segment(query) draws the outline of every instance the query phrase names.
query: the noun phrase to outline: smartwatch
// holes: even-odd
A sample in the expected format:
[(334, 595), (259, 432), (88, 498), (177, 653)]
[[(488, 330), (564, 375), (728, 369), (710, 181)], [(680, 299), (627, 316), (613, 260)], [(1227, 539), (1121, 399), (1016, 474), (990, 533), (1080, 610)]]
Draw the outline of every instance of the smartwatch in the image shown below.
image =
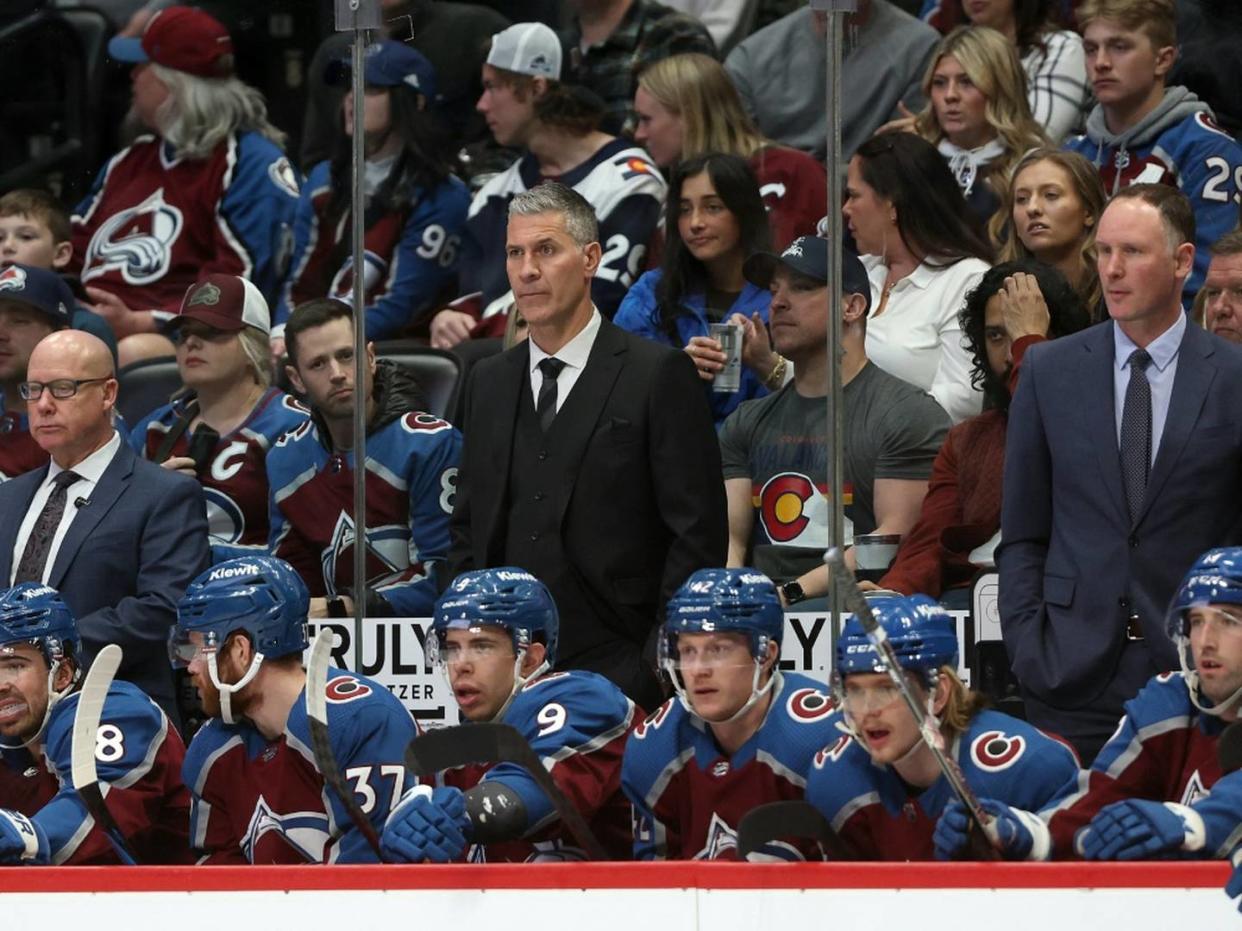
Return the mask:
[(779, 589), (781, 595), (787, 606), (791, 606), (806, 599), (802, 585), (796, 580), (791, 580), (782, 584)]

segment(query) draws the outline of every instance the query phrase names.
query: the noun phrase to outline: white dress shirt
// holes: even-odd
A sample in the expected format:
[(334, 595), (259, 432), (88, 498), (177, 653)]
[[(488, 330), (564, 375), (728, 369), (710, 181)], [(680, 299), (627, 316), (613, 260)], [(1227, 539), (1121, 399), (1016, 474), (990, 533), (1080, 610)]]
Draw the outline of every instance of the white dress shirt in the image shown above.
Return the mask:
[[(1168, 413), (1177, 367), (1180, 348), (1188, 323), (1185, 313), (1179, 313), (1173, 325), (1145, 347), (1152, 360), (1145, 373), (1150, 386), (1151, 414), (1151, 456), (1153, 465), (1159, 449)], [(1139, 347), (1114, 323), (1114, 393), (1116, 430), (1119, 450), (1121, 443), (1121, 430), (1125, 397), (1130, 378), (1129, 362), (1131, 354)]]
[[(120, 448), (120, 435), (114, 431), (112, 438), (103, 446), (73, 468), (79, 479), (67, 488), (65, 510), (55, 534), (43, 569), (42, 582), (47, 582), (63, 541), (79, 509), (88, 502), (104, 472)], [(28, 539), (51, 494), (55, 477), (64, 470), (52, 460), (45, 480), (36, 491), (19, 528), (12, 555), (9, 584), (12, 585)]]
[(555, 354), (545, 353), (532, 338), (528, 339), (530, 360), (529, 374), (533, 400), (536, 404), (544, 376), (538, 367), (543, 359), (553, 357), (566, 364), (557, 378), (556, 412), (559, 412), (587, 362), (594, 342), (601, 326), (602, 316), (594, 306), (592, 316), (587, 325)]
[[(956, 424), (981, 412), (983, 394), (969, 383), (974, 360), (962, 343), (963, 334), (958, 318), (968, 292), (976, 286), (990, 266), (981, 260), (969, 257), (944, 268), (923, 262), (893, 286), (882, 314), (867, 318), (865, 350), (868, 359), (893, 376), (898, 377), (930, 393)], [(872, 292), (871, 311), (879, 307), (888, 271), (881, 256), (865, 255), (861, 259), (868, 274)]]

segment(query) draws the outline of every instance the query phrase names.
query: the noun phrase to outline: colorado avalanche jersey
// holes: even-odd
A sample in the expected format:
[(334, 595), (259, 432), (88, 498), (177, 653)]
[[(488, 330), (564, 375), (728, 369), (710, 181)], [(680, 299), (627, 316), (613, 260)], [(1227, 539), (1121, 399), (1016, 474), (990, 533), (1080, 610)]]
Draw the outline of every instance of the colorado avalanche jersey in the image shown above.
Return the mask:
[(623, 139), (613, 139), (578, 167), (559, 177), (543, 177), (537, 158), (529, 153), (489, 180), (476, 194), (469, 208), (461, 269), (462, 292), (482, 292), (483, 321), (497, 314), (506, 314), (512, 301), (506, 270), (505, 255), (509, 203), (514, 196), (545, 181), (558, 181), (574, 189), (592, 205), (599, 222), (599, 240), (604, 254), (592, 283), (592, 299), (604, 315), (611, 319), (629, 287), (645, 270), (644, 257), (657, 230), (667, 188), (665, 181), (646, 153)]
[[(502, 719), (525, 737), (568, 799), (583, 816), (612, 859), (629, 859), (631, 844), (630, 807), (621, 792), (621, 763), (627, 737), (638, 720), (635, 705), (608, 680), (590, 671), (554, 672), (526, 684), (514, 698)], [(525, 840), (473, 846), (467, 855), (474, 861), (508, 862), (585, 859), (570, 833), (558, 823), (552, 803), (522, 767), (508, 763), (492, 765), (473, 765), (444, 772), (438, 782), (467, 791), (482, 781), (497, 781), (514, 790), (523, 800), (531, 827)]]
[(83, 283), (110, 291), (132, 309), (177, 312), (187, 288), (205, 274), (219, 272), (247, 277), (273, 305), (287, 266), (293, 220), (299, 191), (297, 174), (277, 146), (254, 131), (231, 135), (203, 159), (176, 158), (172, 145), (152, 136), (143, 136), (111, 159), (99, 173), (88, 196), (77, 206), (73, 220), (73, 258), (69, 271), (78, 275)]
[[(265, 460), (271, 446), (279, 437), (309, 420), (309, 411), (295, 399), (275, 388), (269, 388), (243, 423), (230, 433), (219, 438), (199, 479), (206, 499), (209, 537), (212, 544), (236, 544), (266, 548), (269, 536), (268, 517), (269, 491)], [(130, 446), (143, 458), (154, 459), (169, 431), (184, 415), (193, 395), (188, 395), (158, 409), (139, 422), (129, 437)], [(171, 448), (170, 456), (189, 455), (191, 430), (184, 430)]]
[(1163, 183), (1181, 190), (1189, 200), (1194, 212), (1196, 232), (1196, 250), (1193, 271), (1184, 286), (1184, 292), (1190, 299), (1201, 288), (1211, 256), (1208, 247), (1238, 224), (1239, 201), (1242, 196), (1242, 146), (1215, 124), (1210, 113), (1201, 110), (1173, 123), (1157, 134), (1148, 134), (1141, 144), (1109, 146), (1084, 134), (1065, 141), (1064, 148), (1086, 156), (1098, 166), (1106, 191), (1111, 195), (1121, 188), (1137, 183)]
[(772, 234), (772, 244), (779, 252), (794, 239), (802, 235), (815, 235), (827, 196), (827, 180), (823, 165), (804, 152), (778, 145), (773, 145), (760, 150), (750, 157), (750, 164), (760, 188)]
[[(214, 718), (197, 731), (186, 754), (182, 776), (191, 793), (190, 842), (201, 862), (273, 864), (376, 862), (375, 854), (315, 765), (303, 691), (293, 705), (283, 734), (271, 742), (247, 721), (230, 726)], [(329, 738), (336, 761), (360, 808), (380, 833), (405, 780), (404, 751), (415, 733), (411, 716), (389, 690), (368, 678), (329, 668), (326, 687)]]
[(1135, 697), (1126, 703), (1119, 727), (1101, 751), (1089, 769), (1080, 773), (1069, 794), (1039, 814), (1048, 821), (1053, 841), (1053, 857), (1074, 855), (1075, 834), (1106, 805), (1131, 797), (1191, 806), (1203, 816), (1207, 831), (1206, 856), (1225, 857), (1242, 838), (1242, 800), (1238, 795), (1239, 782), (1232, 776), (1222, 780), (1217, 750), (1218, 738), (1226, 725), (1220, 718), (1200, 712), (1191, 701), (1184, 677), (1177, 671), (1154, 676)]
[[(395, 616), (429, 617), (437, 595), (435, 565), (447, 557), (450, 522), (462, 437), (453, 426), (427, 413), (410, 412), (368, 434), (366, 446), (367, 518), (366, 522), (367, 586), (377, 591), (393, 608)], [(314, 596), (334, 596), (353, 588), (353, 473), (355, 462), (352, 451), (329, 452), (314, 421), (308, 421), (278, 440), (266, 458), (269, 487), (269, 551), (297, 568)]]
[[(802, 799), (811, 762), (817, 750), (834, 739), (840, 717), (822, 685), (801, 674), (778, 674), (767, 715), (755, 734), (731, 756), (721, 750), (708, 727), (674, 697), (637, 726), (627, 745), (623, 759), (622, 788), (634, 807), (634, 857), (638, 859), (737, 859), (737, 829), (742, 817), (759, 804)], [(753, 859), (804, 859), (802, 850), (780, 841)]]
[(30, 433), (28, 419), (24, 412), (10, 412), (3, 409), (3, 399), (0, 397), (0, 481), (7, 481), (34, 469), (42, 467), (49, 459), (48, 453), (39, 446)]
[[(417, 322), (445, 296), (444, 289), (456, 283), (457, 262), (470, 196), (465, 184), (453, 176), (432, 190), (416, 189), (403, 208), (369, 217), (364, 239), (366, 263), (364, 285), (367, 333), (373, 339), (391, 338)], [(348, 211), (333, 225), (329, 216), (333, 195), (329, 162), (324, 161), (312, 169), (305, 184), (295, 221), (293, 266), (276, 311), (275, 322), (282, 328), (293, 307), (307, 300), (328, 297), (352, 301), (352, 252), (347, 244), (351, 235)]]
[[(806, 797), (862, 859), (893, 860), (933, 860), (933, 834), (936, 822), (953, 793), (943, 775), (922, 792), (904, 782), (892, 767), (874, 765), (867, 750), (849, 733), (839, 735), (816, 755), (807, 782)], [(979, 797), (996, 799), (1017, 808), (1036, 810), (1055, 800), (1072, 782), (1080, 766), (1071, 748), (1022, 721), (995, 711), (984, 711), (975, 716), (963, 734), (959, 734), (948, 751), (958, 763), (967, 782)]]
[[(106, 698), (97, 735), (95, 755), (98, 777), (105, 786), (105, 803), (139, 862), (171, 864), (191, 862), (187, 839), (189, 796), (180, 778), (185, 751), (183, 742), (160, 708), (134, 685), (115, 680)], [(106, 836), (100, 831), (73, 788), (71, 774), (71, 745), (79, 693), (73, 693), (54, 706), (47, 726), (43, 760), (36, 762), (24, 751), (3, 750), (5, 768), (20, 774), (26, 788), (25, 799), (10, 805), (33, 819), (47, 834), (52, 864), (102, 865), (120, 862)]]

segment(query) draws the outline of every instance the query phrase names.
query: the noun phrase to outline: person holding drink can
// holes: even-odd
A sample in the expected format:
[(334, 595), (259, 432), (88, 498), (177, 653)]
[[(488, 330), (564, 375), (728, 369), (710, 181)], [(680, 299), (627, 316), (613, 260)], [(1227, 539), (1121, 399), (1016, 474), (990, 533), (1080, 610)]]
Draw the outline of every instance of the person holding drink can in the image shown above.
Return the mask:
[(670, 184), (665, 225), (667, 240), (661, 267), (643, 275), (630, 290), (614, 316), (614, 323), (631, 333), (686, 350), (704, 382), (709, 383), (712, 412), (718, 426), (744, 400), (761, 397), (781, 387), (787, 376), (789, 363), (772, 350), (767, 331), (769, 293), (745, 279), (741, 269), (746, 256), (770, 248), (769, 226), (755, 177), (745, 158), (711, 152), (682, 162), (674, 171)]

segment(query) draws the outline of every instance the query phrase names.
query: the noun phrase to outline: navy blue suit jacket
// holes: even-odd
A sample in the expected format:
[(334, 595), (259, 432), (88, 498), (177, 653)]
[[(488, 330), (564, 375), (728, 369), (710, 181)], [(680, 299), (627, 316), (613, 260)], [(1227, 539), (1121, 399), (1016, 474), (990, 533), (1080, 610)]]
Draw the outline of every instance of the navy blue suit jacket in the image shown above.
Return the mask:
[[(199, 482), (136, 457), (123, 441), (85, 505), (77, 512), (57, 554), (48, 583), (59, 591), (75, 616), (88, 658), (108, 643), (119, 643), (125, 654), (118, 676), (142, 688), (179, 725), (172, 673), (166, 647), (169, 630), (176, 620), (176, 604), (191, 580), (209, 564), (205, 503)], [(45, 466), (0, 485), (0, 587), (7, 586), (11, 576), (13, 551), (20, 525), (48, 470)]]
[(1114, 403), (1114, 338), (1112, 321), (1029, 349), (1023, 360), (1021, 378), (1009, 412), (1004, 476), (1001, 543), (997, 555), (1002, 632), (1013, 669), (1023, 686), (1048, 704), (1069, 709), (1089, 704), (1112, 682), (1126, 638), (1126, 621), (1132, 611), (1139, 617), (1152, 663), (1159, 669), (1177, 668), (1179, 660), (1165, 630), (1167, 607), (1185, 571), (1209, 547), (1238, 543), (1242, 512), (1242, 350), (1191, 324), (1181, 345), (1166, 423), (1148, 482), (1145, 504), (1132, 522), (1123, 490)]

